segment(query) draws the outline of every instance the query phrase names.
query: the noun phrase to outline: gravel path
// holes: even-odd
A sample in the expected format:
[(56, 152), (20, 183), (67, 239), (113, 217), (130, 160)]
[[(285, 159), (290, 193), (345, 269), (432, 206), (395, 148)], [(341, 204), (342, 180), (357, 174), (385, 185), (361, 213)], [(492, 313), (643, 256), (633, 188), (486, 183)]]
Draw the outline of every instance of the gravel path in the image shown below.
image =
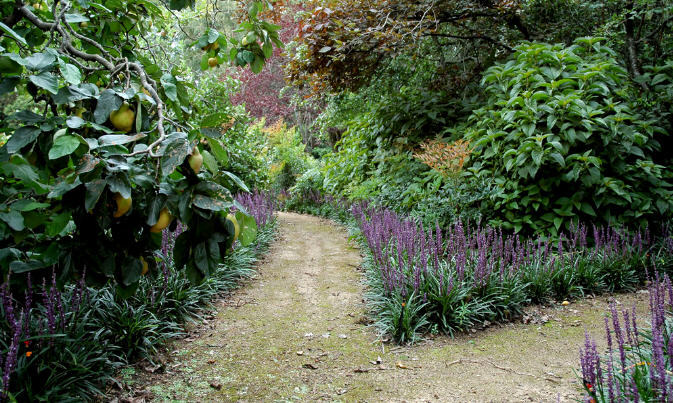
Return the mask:
[(411, 347), (382, 343), (372, 328), (367, 326), (359, 253), (343, 229), (324, 219), (289, 213), (279, 213), (279, 237), (259, 269), (259, 275), (220, 305), (217, 315), (187, 338), (173, 343), (165, 374), (142, 374), (134, 386), (156, 401), (476, 401), (557, 401), (572, 401), (579, 396), (573, 370), (578, 364), (578, 348), (582, 345), (585, 327), (594, 337), (603, 338), (603, 315), (610, 297), (625, 307), (636, 303), (641, 312), (646, 312), (647, 294), (639, 293), (583, 300), (565, 307), (530, 307), (526, 323), (496, 325), (454, 338), (436, 337)]

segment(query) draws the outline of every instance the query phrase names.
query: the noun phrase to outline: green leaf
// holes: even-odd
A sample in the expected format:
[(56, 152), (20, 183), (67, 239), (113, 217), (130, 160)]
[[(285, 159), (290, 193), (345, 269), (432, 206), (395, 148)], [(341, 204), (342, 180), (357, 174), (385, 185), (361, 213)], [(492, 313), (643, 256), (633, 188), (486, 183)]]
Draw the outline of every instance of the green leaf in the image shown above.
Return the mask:
[(63, 76), (67, 82), (73, 85), (77, 85), (81, 83), (81, 73), (79, 69), (75, 65), (69, 64), (63, 64), (60, 69)]
[(556, 152), (552, 153), (548, 155), (557, 162), (561, 167), (565, 167), (566, 166), (565, 161), (563, 157), (560, 153)]
[(11, 208), (13, 210), (21, 211), (22, 212), (26, 212), (44, 208), (50, 206), (50, 204), (37, 202), (29, 199), (23, 199), (16, 202), (12, 203)]
[(6, 144), (6, 148), (8, 153), (13, 154), (21, 150), (20, 149), (33, 142), (39, 137), (41, 131), (38, 127), (32, 126), (25, 126), (18, 129), (13, 133), (9, 139)]
[(212, 152), (214, 156), (220, 164), (224, 167), (228, 165), (228, 154), (224, 148), (219, 140), (208, 138), (207, 140), (210, 146)]
[(49, 92), (53, 94), (58, 94), (58, 78), (51, 73), (47, 72), (43, 72), (38, 75), (30, 75), (29, 78), (30, 81), (37, 86), (44, 89)]
[(581, 207), (581, 211), (593, 217), (597, 216), (596, 215), (596, 213), (592, 206), (588, 203), (586, 202), (582, 202)]
[(211, 153), (206, 150), (202, 150), (201, 153), (203, 157), (203, 162), (206, 167), (213, 175), (217, 174), (219, 170), (219, 166), (216, 159), (215, 158)]
[(161, 82), (165, 93), (168, 98), (174, 102), (178, 102), (177, 86), (177, 82), (174, 76), (170, 74), (166, 73), (161, 78)]
[(116, 173), (107, 177), (107, 183), (111, 192), (115, 193), (119, 193), (124, 198), (130, 198), (132, 195), (132, 185), (129, 179), (127, 174), (123, 173)]
[(15, 210), (11, 210), (8, 212), (4, 212), (0, 213), (0, 219), (7, 223), (13, 230), (17, 231), (21, 231), (25, 228), (24, 223), (24, 219), (20, 212)]
[(107, 183), (104, 179), (98, 179), (91, 182), (85, 184), (86, 189), (85, 202), (85, 211), (92, 211), (103, 192)]
[(125, 286), (129, 286), (135, 283), (137, 283), (141, 276), (143, 267), (142, 263), (138, 257), (130, 256), (126, 256), (121, 263), (119, 269), (121, 273), (122, 284)]
[(185, 159), (189, 155), (190, 149), (188, 139), (178, 137), (177, 138), (173, 138), (171, 142), (167, 144), (163, 155), (161, 158), (161, 165), (162, 175), (166, 176), (172, 173)]
[(105, 89), (101, 94), (98, 100), (96, 108), (94, 112), (94, 121), (98, 124), (102, 124), (107, 121), (109, 117), (111, 112), (118, 110), (122, 105), (123, 101), (120, 97), (116, 95), (115, 91), (110, 89)]
[(258, 13), (260, 9), (260, 5), (259, 2), (255, 2), (257, 1), (253, 2), (252, 3), (249, 8), (248, 13), (251, 18), (256, 18)]
[(81, 144), (79, 139), (77, 137), (69, 135), (63, 135), (56, 138), (53, 143), (52, 147), (48, 154), (50, 160), (56, 159), (70, 154), (76, 150), (79, 146)]
[(204, 53), (202, 56), (200, 63), (200, 67), (202, 71), (206, 71), (209, 70), (210, 67), (208, 63), (209, 55), (208, 53)]
[(77, 116), (71, 116), (66, 120), (66, 124), (69, 128), (73, 129), (77, 129), (85, 125), (86, 121), (81, 118)]
[(250, 245), (256, 239), (257, 233), (257, 224), (253, 217), (249, 216), (238, 210), (235, 215), (236, 219), (239, 224), (240, 229), (239, 238), (241, 245), (246, 246)]
[(210, 272), (209, 267), (209, 262), (206, 244), (205, 242), (201, 242), (196, 245), (193, 250), (194, 254), (193, 253), (194, 262), (196, 266), (204, 277), (208, 276)]
[(49, 190), (48, 186), (40, 182), (39, 177), (34, 167), (29, 164), (21, 155), (14, 155), (11, 159), (7, 166), (6, 174), (10, 174), (21, 181), (27, 186), (33, 189), (37, 194), (44, 194)]
[(138, 133), (134, 135), (105, 135), (98, 138), (99, 145), (102, 147), (105, 146), (117, 145), (121, 145), (136, 141), (140, 139), (145, 137), (145, 134)]
[(31, 260), (27, 262), (18, 261), (14, 261), (10, 263), (9, 268), (13, 273), (23, 273), (40, 269), (46, 267), (45, 263), (37, 260)]
[(9, 27), (3, 23), (1, 21), (0, 24), (0, 28), (4, 31), (11, 37), (22, 44), (22, 45), (27, 46), (26, 40)]
[(230, 202), (214, 198), (199, 194), (196, 194), (192, 202), (195, 207), (201, 208), (206, 210), (217, 211), (227, 211), (233, 204)]
[(47, 223), (45, 227), (47, 235), (50, 237), (54, 237), (58, 235), (65, 229), (71, 218), (71, 213), (67, 212), (54, 216), (49, 223)]
[(256, 74), (260, 73), (263, 69), (264, 65), (264, 59), (262, 58), (257, 55), (256, 54), (253, 60), (250, 64), (251, 70)]
[(234, 174), (228, 171), (222, 171), (223, 175), (224, 174), (233, 180), (236, 185), (237, 185), (246, 192), (251, 192), (248, 188), (240, 178)]
[(201, 124), (201, 128), (206, 128), (217, 127), (231, 116), (227, 113), (220, 112), (222, 113), (214, 113), (206, 116), (202, 119)]
[(75, 23), (86, 22), (91, 21), (87, 17), (80, 14), (72, 13), (66, 13), (64, 17), (67, 23)]

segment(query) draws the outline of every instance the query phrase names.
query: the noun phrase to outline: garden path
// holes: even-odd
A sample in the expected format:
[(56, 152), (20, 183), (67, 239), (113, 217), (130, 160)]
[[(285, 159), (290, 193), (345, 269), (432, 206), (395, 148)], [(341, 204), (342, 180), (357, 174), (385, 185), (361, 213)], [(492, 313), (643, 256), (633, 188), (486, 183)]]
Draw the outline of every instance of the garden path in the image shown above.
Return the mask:
[[(259, 276), (218, 305), (218, 314), (188, 337), (173, 344), (165, 374), (145, 374), (136, 381), (135, 388), (155, 400), (218, 401), (556, 401), (558, 396), (565, 402), (579, 396), (573, 370), (578, 364), (578, 350), (584, 339), (584, 329), (603, 340), (603, 316), (608, 298), (589, 299), (563, 307), (536, 307), (529, 310), (529, 322), (494, 326), (454, 338), (436, 337), (410, 347), (381, 342), (373, 328), (367, 326), (359, 252), (342, 228), (324, 219), (290, 213), (279, 213), (279, 237), (259, 269)], [(619, 303), (629, 306), (636, 302), (641, 312), (646, 312), (647, 294), (637, 293), (613, 296)]]

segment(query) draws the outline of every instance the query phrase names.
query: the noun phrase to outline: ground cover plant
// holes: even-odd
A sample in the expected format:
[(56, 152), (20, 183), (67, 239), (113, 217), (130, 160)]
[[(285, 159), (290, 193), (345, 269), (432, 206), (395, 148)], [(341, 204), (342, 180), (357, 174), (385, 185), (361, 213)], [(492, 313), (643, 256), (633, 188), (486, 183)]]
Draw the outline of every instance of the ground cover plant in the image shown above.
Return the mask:
[(7, 281), (0, 288), (2, 303), (0, 310), (0, 347), (2, 362), (2, 387), (0, 399), (21, 401), (77, 399), (89, 400), (104, 393), (106, 383), (120, 366), (130, 364), (142, 358), (152, 361), (154, 356), (168, 339), (185, 334), (184, 327), (186, 322), (196, 320), (208, 311), (210, 301), (235, 287), (241, 280), (254, 274), (254, 264), (273, 239), (275, 228), (274, 207), (272, 199), (267, 194), (257, 193), (236, 195), (237, 203), (258, 221), (259, 227), (255, 240), (246, 246), (236, 242), (212, 276), (198, 284), (192, 284), (183, 271), (176, 268), (173, 254), (177, 238), (187, 229), (180, 224), (174, 232), (164, 231), (161, 249), (156, 253), (159, 269), (156, 275), (142, 277), (136, 294), (128, 298), (121, 298), (112, 285), (100, 288), (88, 287), (84, 278), (77, 284), (58, 288), (54, 272), (50, 281), (27, 288), (23, 296), (13, 295)]
[(673, 239), (667, 227), (655, 235), (647, 228), (630, 232), (623, 228), (575, 225), (570, 233), (561, 235), (557, 240), (548, 237), (526, 238), (506, 233), (500, 228), (457, 222), (447, 232), (438, 226), (427, 228), (412, 219), (401, 217), (392, 211), (362, 204), (354, 204), (352, 211), (368, 248), (371, 252), (369, 273), (370, 301), (379, 320), (379, 327), (401, 341), (413, 341), (417, 333), (429, 330), (450, 333), (467, 330), (485, 321), (506, 321), (518, 316), (525, 305), (553, 300), (560, 301), (603, 292), (632, 291), (643, 284), (656, 271), (663, 273), (671, 270), (673, 263)]
[(584, 387), (586, 400), (597, 402), (628, 401), (669, 401), (673, 390), (673, 363), (671, 359), (673, 352), (673, 287), (667, 274), (662, 277), (656, 276), (649, 288), (650, 328), (645, 328), (637, 325), (635, 308), (618, 311), (614, 303), (610, 305), (610, 316), (605, 316), (605, 337), (607, 341), (607, 351), (599, 353), (595, 341), (586, 335), (584, 347), (580, 349), (580, 376)]
[(312, 191), (299, 200), (291, 197), (285, 208), (335, 219), (347, 226), (363, 248), (368, 288), (367, 299), (377, 326), (381, 332), (392, 336), (399, 342), (414, 342), (420, 335), (428, 332), (455, 333), (469, 330), (486, 322), (503, 322), (519, 317), (524, 307), (530, 304), (569, 300), (587, 295), (636, 290), (657, 273), (666, 274), (673, 270), (673, 237), (668, 226), (630, 231), (622, 227), (575, 225), (572, 231), (557, 238), (547, 237), (527, 238), (492, 227), (458, 221), (446, 231), (438, 225), (426, 226), (418, 219), (400, 215), (389, 209), (364, 202), (353, 203)]

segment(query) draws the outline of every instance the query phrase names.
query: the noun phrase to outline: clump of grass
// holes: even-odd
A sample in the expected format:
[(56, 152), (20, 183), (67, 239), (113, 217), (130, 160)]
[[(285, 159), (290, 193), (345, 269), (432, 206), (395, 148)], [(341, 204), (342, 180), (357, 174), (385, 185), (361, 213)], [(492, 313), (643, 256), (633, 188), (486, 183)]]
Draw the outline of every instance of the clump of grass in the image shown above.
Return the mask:
[(295, 211), (328, 217), (345, 224), (360, 242), (365, 256), (364, 263), (368, 286), (366, 297), (381, 332), (392, 336), (399, 342), (414, 342), (423, 332), (434, 331), (450, 334), (468, 330), (485, 322), (507, 321), (520, 316), (525, 305), (582, 297), (586, 295), (620, 291), (632, 291), (644, 284), (656, 266), (661, 273), (670, 273), (673, 267), (673, 237), (667, 226), (655, 238), (647, 228), (630, 232), (623, 228), (576, 225), (569, 234), (562, 234), (555, 240), (541, 236), (535, 239), (527, 239), (487, 226), (464, 224), (460, 220), (445, 230), (436, 225), (428, 228), (414, 219), (401, 216), (389, 209), (377, 207), (364, 202), (354, 204), (315, 192), (298, 201), (293, 199), (284, 206)]
[[(654, 254), (663, 267), (670, 267), (673, 256), (671, 236), (666, 229), (656, 241), (647, 229), (632, 232), (612, 227), (592, 227), (590, 245), (589, 228), (578, 224), (570, 234), (562, 234), (556, 242), (547, 238), (523, 239), (516, 235), (506, 235), (500, 229), (457, 222), (445, 232), (437, 226), (428, 229), (410, 218), (405, 218), (388, 209), (380, 209), (361, 203), (353, 205), (352, 212), (368, 254), (369, 298), (378, 317), (378, 326), (401, 342), (414, 340), (412, 334), (432, 328), (448, 334), (469, 329), (485, 321), (502, 321), (518, 316), (526, 304), (576, 298), (591, 293), (634, 290), (647, 279), (648, 271), (654, 273), (649, 256)], [(414, 307), (413, 314), (403, 321), (396, 319), (397, 311)]]
[(666, 274), (661, 282), (658, 276), (649, 288), (650, 306), (650, 329), (640, 329), (637, 323), (635, 307), (618, 312), (614, 304), (610, 304), (610, 317), (605, 317), (607, 351), (603, 354), (599, 354), (595, 341), (586, 334), (584, 347), (580, 349), (581, 380), (584, 388), (586, 401), (601, 402), (626, 401), (663, 402), (673, 399), (673, 289), (669, 278)]

